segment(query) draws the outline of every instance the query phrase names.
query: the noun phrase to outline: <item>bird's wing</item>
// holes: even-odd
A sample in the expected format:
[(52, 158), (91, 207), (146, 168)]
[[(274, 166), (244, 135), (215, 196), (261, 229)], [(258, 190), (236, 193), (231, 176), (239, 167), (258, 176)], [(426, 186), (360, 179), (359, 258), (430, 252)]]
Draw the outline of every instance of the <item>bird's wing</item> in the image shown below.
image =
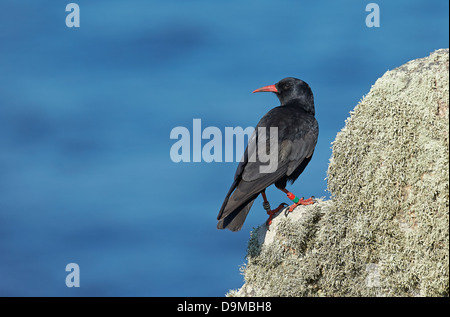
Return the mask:
[[(302, 163), (305, 158), (309, 158), (313, 153), (317, 142), (318, 134), (318, 125), (316, 119), (312, 116), (296, 116), (296, 113), (289, 113), (289, 109), (275, 108), (271, 116), (269, 114), (268, 119), (263, 118), (257, 126), (254, 133), (249, 140), (248, 146), (245, 153), (244, 164), (240, 165), (235, 176), (235, 181), (240, 175), (244, 181), (254, 181), (260, 179), (272, 180), (268, 174), (275, 173), (286, 168), (285, 172), (287, 176), (291, 175), (294, 170)], [(266, 136), (266, 141), (264, 144), (264, 136), (258, 128), (261, 126), (274, 127), (276, 123), (277, 133), (273, 133), (269, 128), (265, 128)], [(271, 117), (280, 117), (277, 112), (285, 111), (286, 120), (279, 120), (275, 123), (269, 121)], [(260, 155), (261, 149), (263, 153), (264, 160), (261, 159)], [(266, 187), (272, 184), (270, 182)]]
[(294, 139), (291, 144), (291, 151), (289, 155), (289, 161), (288, 165), (287, 176), (290, 176), (305, 159), (311, 157), (314, 151), (317, 142), (318, 136), (318, 129), (311, 129), (302, 136), (302, 137)]
[[(250, 138), (242, 159), (238, 166), (235, 174), (233, 183), (230, 188), (219, 212), (217, 219), (219, 220), (225, 218), (242, 205), (247, 204), (249, 200), (255, 199), (254, 195), (257, 195), (267, 187), (275, 182), (284, 175), (285, 175), (288, 168), (286, 163), (282, 166), (278, 165), (272, 173), (260, 173), (260, 167), (268, 164), (260, 162), (262, 161), (252, 159), (252, 155), (257, 152), (257, 145), (258, 135), (257, 128)], [(275, 155), (278, 155), (278, 151), (273, 151), (268, 155), (269, 159), (268, 162), (274, 162)], [(274, 135), (270, 138), (267, 138), (266, 143), (269, 144), (275, 142)]]
[[(278, 174), (277, 171), (282, 169), (282, 166), (286, 164), (286, 160), (287, 156), (284, 150), (284, 144), (279, 144), (279, 128), (273, 130), (274, 126), (262, 126), (260, 121), (249, 141), (246, 150), (244, 154), (245, 156), (243, 160), (246, 163), (237, 171), (241, 174), (234, 176), (241, 176), (243, 181), (251, 182), (260, 179), (270, 179), (273, 178), (267, 175), (273, 173)], [(266, 187), (270, 185), (269, 183)]]

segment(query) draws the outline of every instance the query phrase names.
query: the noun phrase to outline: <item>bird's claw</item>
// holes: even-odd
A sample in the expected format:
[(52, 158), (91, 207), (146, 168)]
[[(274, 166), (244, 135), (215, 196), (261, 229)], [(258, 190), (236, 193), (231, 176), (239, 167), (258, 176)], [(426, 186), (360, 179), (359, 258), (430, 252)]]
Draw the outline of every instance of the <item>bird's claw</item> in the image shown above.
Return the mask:
[(283, 208), (287, 206), (289, 206), (285, 203), (281, 203), (276, 209), (269, 211), (267, 211), (267, 213), (269, 216), (269, 217), (266, 222), (267, 227), (269, 227), (270, 226), (272, 222), (273, 216), (277, 213)]
[(288, 207), (290, 208), (286, 208), (285, 212), (285, 216), (286, 216), (296, 208), (297, 206), (302, 205), (310, 205), (316, 203), (315, 198), (316, 197), (312, 196), (311, 197), (305, 200), (303, 196), (298, 202), (293, 204)]

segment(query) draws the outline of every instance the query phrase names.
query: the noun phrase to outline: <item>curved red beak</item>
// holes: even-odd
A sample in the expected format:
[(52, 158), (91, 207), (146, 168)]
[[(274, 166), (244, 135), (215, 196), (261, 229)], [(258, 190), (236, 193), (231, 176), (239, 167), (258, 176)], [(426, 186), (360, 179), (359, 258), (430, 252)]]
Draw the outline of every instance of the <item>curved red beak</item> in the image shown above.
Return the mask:
[(260, 92), (271, 92), (278, 93), (278, 91), (275, 85), (267, 85), (269, 86), (265, 86), (261, 88), (254, 90), (253, 93)]

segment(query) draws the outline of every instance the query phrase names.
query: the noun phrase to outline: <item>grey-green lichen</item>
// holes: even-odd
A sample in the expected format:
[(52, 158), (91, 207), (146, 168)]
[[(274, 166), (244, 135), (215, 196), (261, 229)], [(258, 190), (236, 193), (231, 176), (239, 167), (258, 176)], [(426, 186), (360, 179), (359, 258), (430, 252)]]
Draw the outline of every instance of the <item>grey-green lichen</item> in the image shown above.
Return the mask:
[(274, 219), (269, 232), (264, 225), (253, 230), (248, 246), (247, 263), (243, 268), (245, 283), (241, 290), (230, 292), (229, 296), (449, 296), (449, 50), (437, 50), (428, 57), (412, 61), (383, 75), (356, 107), (333, 143), (333, 151), (328, 170), (328, 188), (333, 198), (329, 201), (319, 200), (315, 205), (299, 207), (286, 217), (279, 215)]

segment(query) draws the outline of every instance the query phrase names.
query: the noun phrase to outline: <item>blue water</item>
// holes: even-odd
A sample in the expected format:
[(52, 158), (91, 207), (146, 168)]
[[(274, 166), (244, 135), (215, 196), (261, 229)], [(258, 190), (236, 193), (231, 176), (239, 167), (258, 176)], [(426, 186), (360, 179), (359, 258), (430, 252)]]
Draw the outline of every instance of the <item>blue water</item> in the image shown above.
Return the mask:
[[(220, 128), (253, 126), (277, 101), (273, 94), (251, 94), (252, 90), (290, 76), (308, 81), (314, 92), (320, 137), (313, 160), (291, 190), (301, 196), (328, 196), (325, 177), (333, 139), (356, 104), (382, 74), (412, 59), (426, 56), (436, 49), (448, 47), (449, 6), (446, 0), (419, 0), (377, 1), (381, 11), (380, 28), (368, 28), (365, 24), (367, 1), (211, 1), (77, 0), (81, 10), (81, 28), (70, 29), (65, 26), (65, 3), (60, 1), (26, 1), (2, 0), (0, 4), (0, 296), (222, 296), (230, 289), (241, 287), (243, 280), (238, 267), (245, 262), (246, 247), (251, 229), (264, 222), (266, 215), (258, 198), (242, 230), (236, 233), (216, 230), (216, 216), (232, 180), (237, 163), (172, 163), (169, 152), (174, 141), (168, 137), (175, 126), (186, 126), (191, 132), (193, 118), (202, 119), (202, 127), (213, 126)], [(80, 288), (66, 288), (66, 264), (76, 262), (80, 268)], [(285, 200), (285, 195), (271, 188), (267, 193), (274, 206)]]

